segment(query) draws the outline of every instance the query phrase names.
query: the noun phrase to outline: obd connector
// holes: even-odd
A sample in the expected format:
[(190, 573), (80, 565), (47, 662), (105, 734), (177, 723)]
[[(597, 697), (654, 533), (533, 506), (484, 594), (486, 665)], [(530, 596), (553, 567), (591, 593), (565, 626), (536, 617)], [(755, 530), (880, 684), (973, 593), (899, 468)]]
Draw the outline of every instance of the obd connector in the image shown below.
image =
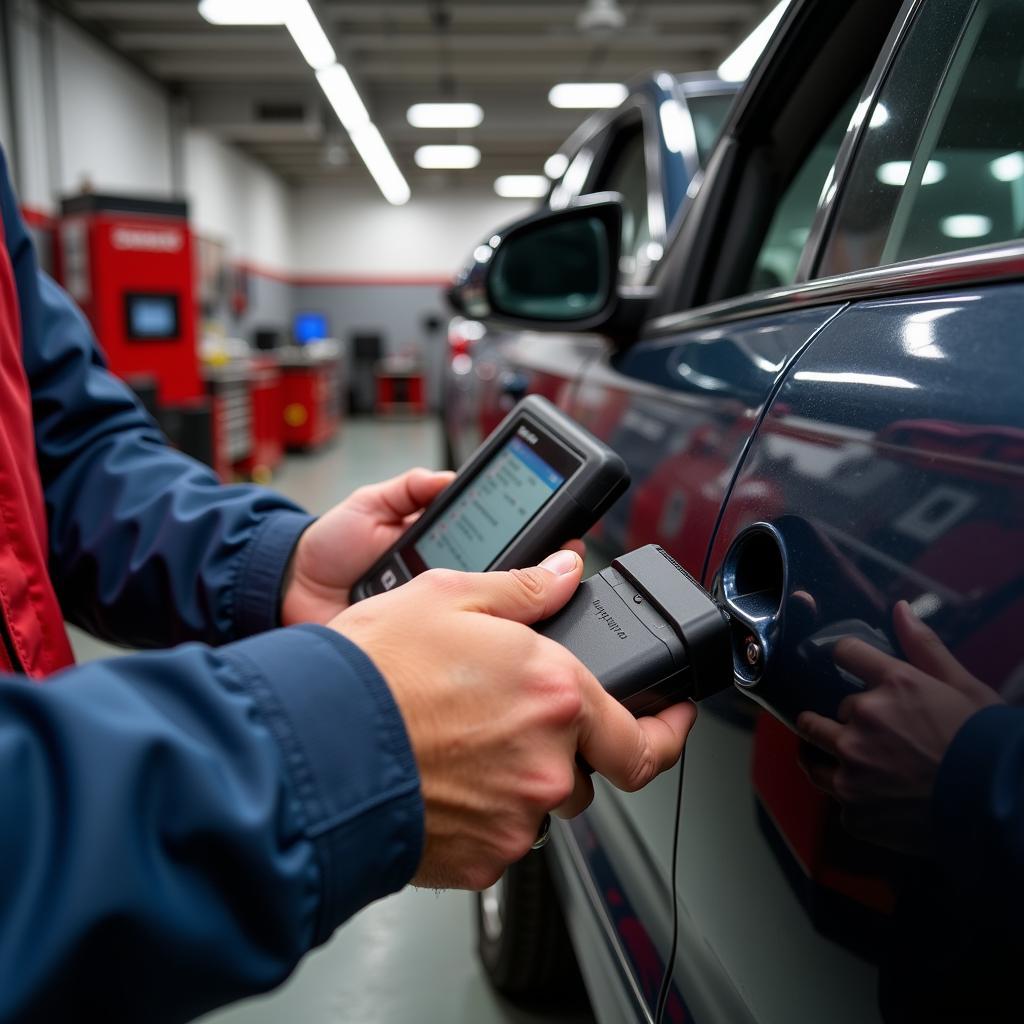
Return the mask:
[(570, 602), (556, 615), (537, 626), (538, 631), (567, 647), (593, 672), (604, 688), (636, 716), (654, 713), (686, 698), (700, 700), (728, 687), (734, 680), (729, 618), (698, 583), (661, 547), (651, 544), (616, 558), (609, 567), (582, 582)]

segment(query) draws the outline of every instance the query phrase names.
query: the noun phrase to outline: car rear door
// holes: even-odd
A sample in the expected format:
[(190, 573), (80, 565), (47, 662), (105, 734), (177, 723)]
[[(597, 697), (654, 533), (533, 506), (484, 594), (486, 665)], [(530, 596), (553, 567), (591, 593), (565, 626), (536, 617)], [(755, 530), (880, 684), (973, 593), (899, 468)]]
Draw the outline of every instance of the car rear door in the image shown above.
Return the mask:
[[(1024, 627), (1024, 407), (1017, 392), (1024, 368), (1019, 326), (1023, 306), (1024, 99), (1018, 73), (1024, 27), (1018, 3), (908, 4), (889, 62), (863, 95), (860, 133), (840, 157), (835, 190), (826, 190), (797, 274), (808, 282), (773, 296), (805, 308), (848, 303), (821, 328), (786, 373), (731, 485), (704, 579), (747, 615), (763, 654), (752, 666), (738, 644), (736, 673), (764, 710), (750, 713), (731, 692), (711, 704), (688, 746), (679, 849), (680, 949), (675, 974), (682, 994), (702, 986), (685, 961), (687, 947), (709, 945), (758, 1021), (1011, 1020), (1018, 1018), (1006, 969), (1008, 937), (992, 929), (1000, 893), (1013, 892), (1013, 881), (959, 876), (940, 848), (914, 857), (892, 851), (884, 828), (848, 816), (812, 786), (798, 764), (798, 740), (789, 726), (803, 709), (834, 716), (843, 697), (866, 683), (839, 672), (829, 654), (839, 637), (855, 636), (899, 656), (892, 626), (893, 603), (905, 598), (961, 664), (1012, 704), (1020, 700), (1024, 660), (1012, 640)], [(749, 331), (777, 327), (779, 316), (768, 313), (745, 321)], [(981, 240), (990, 244), (965, 252), (949, 252)]]
[[(1021, 942), (992, 925), (1015, 883), (1011, 877), (984, 879), (927, 834), (914, 837), (910, 804), (889, 827), (839, 805), (812, 786), (797, 764), (798, 741), (787, 725), (805, 708), (834, 717), (843, 697), (875, 682), (839, 672), (830, 654), (838, 637), (855, 636), (902, 659), (891, 621), (895, 602), (905, 599), (958, 662), (1012, 705), (1021, 703), (1024, 657), (1014, 640), (1024, 629), (1024, 409), (1018, 390), (1024, 369), (1020, 330), (1024, 301), (1024, 93), (1019, 72), (1024, 54), (1024, 9), (1008, 0), (985, 3), (919, 3), (895, 58), (861, 113), (867, 124), (833, 194), (821, 207), (801, 265), (815, 280), (800, 299), (817, 303), (845, 297), (851, 304), (822, 330), (791, 368), (746, 454), (716, 535), (706, 579), (740, 608), (757, 609), (763, 664), (738, 668), (747, 690), (763, 705), (740, 744), (733, 728), (710, 716), (688, 755), (679, 865), (710, 864), (745, 831), (744, 855), (732, 858), (729, 874), (706, 874), (699, 886), (680, 882), (687, 905), (764, 1020), (829, 1019), (884, 1020), (1018, 1020), (1007, 954)], [(733, 742), (745, 769), (731, 794), (708, 778), (721, 760), (722, 742)], [(768, 524), (747, 550), (736, 539), (757, 522)], [(718, 808), (713, 833), (694, 828)], [(752, 951), (772, 942), (768, 963)], [(923, 721), (936, 710), (926, 703), (916, 711)]]

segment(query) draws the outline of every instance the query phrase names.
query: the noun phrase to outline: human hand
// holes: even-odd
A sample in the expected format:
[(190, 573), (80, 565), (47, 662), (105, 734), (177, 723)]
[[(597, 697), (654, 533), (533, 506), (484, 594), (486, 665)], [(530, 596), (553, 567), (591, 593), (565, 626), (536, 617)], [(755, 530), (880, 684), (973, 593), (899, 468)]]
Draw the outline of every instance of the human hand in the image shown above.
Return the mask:
[(577, 552), (565, 549), (532, 569), (473, 574), (434, 569), (396, 589), (353, 605), (329, 624), (367, 652), (387, 681), (402, 714), (419, 767), (425, 809), (426, 848), (414, 882), (425, 886), (482, 889), (496, 882), (506, 867), (529, 851), (546, 811), (571, 816), (583, 810), (593, 798), (592, 780), (575, 764), (577, 752), (622, 790), (636, 791), (677, 761), (697, 710), (691, 702), (678, 705), (649, 718), (635, 720), (567, 649), (528, 627), (558, 611), (578, 588), (583, 564)]
[(801, 759), (812, 782), (841, 803), (843, 823), (854, 835), (908, 854), (930, 853), (930, 804), (940, 763), (958, 731), (978, 709), (1002, 702), (998, 695), (968, 672), (946, 648), (936, 634), (917, 617), (905, 601), (898, 602), (893, 611), (894, 628), (907, 663), (883, 653), (860, 640), (844, 639), (835, 646), (835, 664), (861, 679), (868, 689), (845, 699), (838, 708), (838, 722), (808, 711), (797, 717), (797, 731), (812, 746), (830, 756), (826, 760), (809, 752)]
[(281, 618), (284, 626), (305, 622), (326, 623), (348, 605), (350, 589), (388, 548), (401, 536), (416, 517), (453, 480), (454, 474), (417, 468), (380, 483), (361, 487), (315, 522), (303, 533), (296, 547), (282, 590)]

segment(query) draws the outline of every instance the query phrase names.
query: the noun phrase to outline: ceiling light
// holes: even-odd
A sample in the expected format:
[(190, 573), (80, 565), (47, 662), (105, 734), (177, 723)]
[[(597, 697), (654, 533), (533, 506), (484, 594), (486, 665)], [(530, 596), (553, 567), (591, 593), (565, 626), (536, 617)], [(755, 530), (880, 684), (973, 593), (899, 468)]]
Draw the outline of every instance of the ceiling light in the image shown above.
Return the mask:
[[(880, 165), (876, 170), (876, 177), (881, 183), (892, 186), (901, 187), (905, 185), (908, 179), (911, 166), (910, 161), (890, 161)], [(930, 160), (926, 164), (921, 181), (922, 186), (936, 183), (944, 179), (946, 175), (946, 166), (942, 161)]]
[(548, 95), (550, 104), (556, 108), (569, 109), (584, 109), (613, 108), (623, 102), (628, 94), (626, 86), (620, 83), (562, 83), (552, 87)]
[(941, 222), (942, 233), (951, 238), (977, 238), (989, 234), (992, 229), (992, 220), (987, 216), (976, 214), (960, 214), (944, 217)]
[(339, 63), (316, 71), (316, 77), (323, 91), (342, 124), (350, 132), (359, 127), (370, 122), (370, 117), (346, 69)]
[(209, 23), (217, 25), (277, 25), (284, 24), (286, 19), (285, 5), (279, 0), (200, 0), (198, 7), (199, 14)]
[(550, 179), (555, 180), (559, 179), (565, 172), (569, 164), (569, 160), (567, 156), (561, 153), (556, 153), (551, 156), (545, 161), (544, 168), (545, 173)]
[(351, 141), (387, 201), (393, 205), (403, 205), (412, 197), (409, 186), (393, 158), (377, 127), (368, 122), (350, 131)]
[(775, 30), (789, 4), (789, 0), (782, 0), (759, 24), (750, 34), (722, 63), (718, 68), (718, 75), (726, 81), (739, 82), (747, 78)]
[(470, 145), (425, 145), (418, 148), (414, 155), (415, 163), (420, 167), (426, 169), (468, 169), (476, 167), (480, 163), (481, 155), (480, 151), (477, 147)]
[(334, 64), (336, 60), (335, 52), (308, 0), (286, 0), (284, 7), (286, 14), (285, 24), (288, 30), (306, 62), (316, 71)]
[(617, 0), (587, 0), (583, 10), (579, 13), (576, 19), (576, 25), (579, 30), (585, 33), (603, 35), (620, 30), (625, 26), (627, 18), (624, 12), (619, 8)]
[(478, 126), (483, 120), (483, 110), (478, 104), (457, 102), (446, 103), (416, 103), (407, 110), (407, 120), (410, 125), (417, 128), (472, 128)]
[(1024, 176), (1024, 153), (1018, 151), (1009, 153), (990, 162), (989, 167), (993, 177), (1002, 182), (1010, 182)]
[(549, 187), (549, 181), (545, 175), (516, 174), (498, 176), (494, 183), (494, 189), (497, 195), (504, 198), (541, 198), (546, 195)]

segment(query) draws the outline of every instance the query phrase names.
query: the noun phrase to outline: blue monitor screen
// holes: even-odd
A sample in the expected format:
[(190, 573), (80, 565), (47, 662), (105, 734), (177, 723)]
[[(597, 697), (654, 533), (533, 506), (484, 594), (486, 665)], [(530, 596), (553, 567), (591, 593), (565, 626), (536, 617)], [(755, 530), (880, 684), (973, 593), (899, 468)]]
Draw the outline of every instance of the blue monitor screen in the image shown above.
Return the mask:
[(126, 334), (129, 341), (151, 341), (176, 340), (179, 336), (179, 297), (174, 294), (146, 293), (125, 293), (125, 322)]
[(296, 314), (294, 320), (294, 334), (296, 343), (303, 344), (328, 337), (328, 325), (326, 315), (319, 313), (306, 312)]

